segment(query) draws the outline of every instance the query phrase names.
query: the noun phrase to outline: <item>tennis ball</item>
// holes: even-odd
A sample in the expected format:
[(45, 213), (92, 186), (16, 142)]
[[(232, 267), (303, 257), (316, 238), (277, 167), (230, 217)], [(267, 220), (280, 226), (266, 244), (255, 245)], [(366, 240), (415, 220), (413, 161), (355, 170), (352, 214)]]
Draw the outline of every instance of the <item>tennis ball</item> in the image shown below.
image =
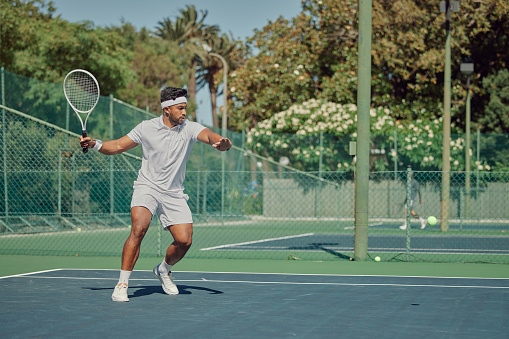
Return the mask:
[(381, 260), (382, 259), (378, 256), (376, 256), (374, 260), (377, 262), (380, 262)]
[(77, 232), (81, 232), (81, 228), (77, 228)]
[(433, 216), (429, 216), (427, 220), (427, 223), (431, 226), (432, 226), (436, 225), (437, 221), (437, 219)]

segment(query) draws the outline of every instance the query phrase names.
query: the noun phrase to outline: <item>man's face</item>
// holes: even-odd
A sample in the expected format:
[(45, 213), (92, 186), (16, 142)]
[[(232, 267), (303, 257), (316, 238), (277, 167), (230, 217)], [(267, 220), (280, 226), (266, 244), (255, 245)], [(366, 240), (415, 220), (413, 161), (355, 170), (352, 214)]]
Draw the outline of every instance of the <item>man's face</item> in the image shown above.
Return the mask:
[(187, 105), (186, 103), (182, 103), (180, 104), (179, 104), (168, 107), (169, 114), (168, 114), (170, 122), (174, 125), (181, 125), (184, 121), (186, 117), (186, 113)]

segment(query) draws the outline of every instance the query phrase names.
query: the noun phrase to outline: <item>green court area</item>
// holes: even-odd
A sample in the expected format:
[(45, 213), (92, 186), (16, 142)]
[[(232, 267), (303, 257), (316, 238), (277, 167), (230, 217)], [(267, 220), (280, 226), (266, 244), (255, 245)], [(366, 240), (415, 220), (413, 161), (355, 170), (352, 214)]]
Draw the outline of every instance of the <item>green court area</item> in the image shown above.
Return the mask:
[[(354, 256), (355, 233), (352, 219), (316, 218), (228, 218), (202, 220), (198, 217), (194, 227), (193, 244), (186, 258), (221, 259), (260, 259), (334, 261), (349, 260)], [(368, 257), (372, 259), (379, 255), (383, 261), (461, 262), (480, 263), (509, 263), (509, 227), (507, 223), (497, 222), (477, 222), (457, 224), (451, 223), (449, 230), (445, 232), (441, 231), (439, 225), (422, 229), (415, 224), (409, 231), (399, 230), (400, 221), (395, 220), (377, 220), (371, 222), (369, 228)], [(87, 222), (88, 227), (63, 228), (45, 232), (18, 234), (6, 232), (0, 238), (0, 254), (76, 256), (118, 256), (130, 231), (127, 220), (114, 226)], [(172, 240), (171, 235), (165, 231), (154, 221), (143, 242), (140, 257), (156, 257), (162, 255)]]

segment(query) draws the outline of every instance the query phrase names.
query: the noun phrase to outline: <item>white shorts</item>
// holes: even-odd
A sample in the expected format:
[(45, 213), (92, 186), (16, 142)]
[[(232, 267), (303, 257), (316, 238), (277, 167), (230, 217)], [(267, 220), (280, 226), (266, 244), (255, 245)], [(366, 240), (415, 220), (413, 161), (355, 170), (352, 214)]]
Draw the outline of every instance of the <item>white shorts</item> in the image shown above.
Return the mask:
[(157, 213), (161, 224), (165, 229), (172, 225), (193, 223), (192, 215), (189, 207), (186, 201), (189, 199), (188, 195), (181, 192), (175, 193), (162, 193), (146, 185), (134, 185), (134, 189), (131, 203), (131, 207), (140, 206), (147, 208), (153, 216)]

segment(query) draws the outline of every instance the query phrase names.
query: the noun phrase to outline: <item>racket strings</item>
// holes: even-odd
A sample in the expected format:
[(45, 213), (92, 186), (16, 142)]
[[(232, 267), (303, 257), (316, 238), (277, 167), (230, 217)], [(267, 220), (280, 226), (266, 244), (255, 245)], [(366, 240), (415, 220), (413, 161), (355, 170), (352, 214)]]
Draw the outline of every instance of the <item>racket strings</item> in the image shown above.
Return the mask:
[(77, 110), (85, 112), (91, 110), (95, 105), (97, 101), (99, 94), (99, 89), (95, 82), (91, 77), (86, 74), (78, 72), (70, 75), (65, 84), (65, 90), (68, 98), (70, 102)]

